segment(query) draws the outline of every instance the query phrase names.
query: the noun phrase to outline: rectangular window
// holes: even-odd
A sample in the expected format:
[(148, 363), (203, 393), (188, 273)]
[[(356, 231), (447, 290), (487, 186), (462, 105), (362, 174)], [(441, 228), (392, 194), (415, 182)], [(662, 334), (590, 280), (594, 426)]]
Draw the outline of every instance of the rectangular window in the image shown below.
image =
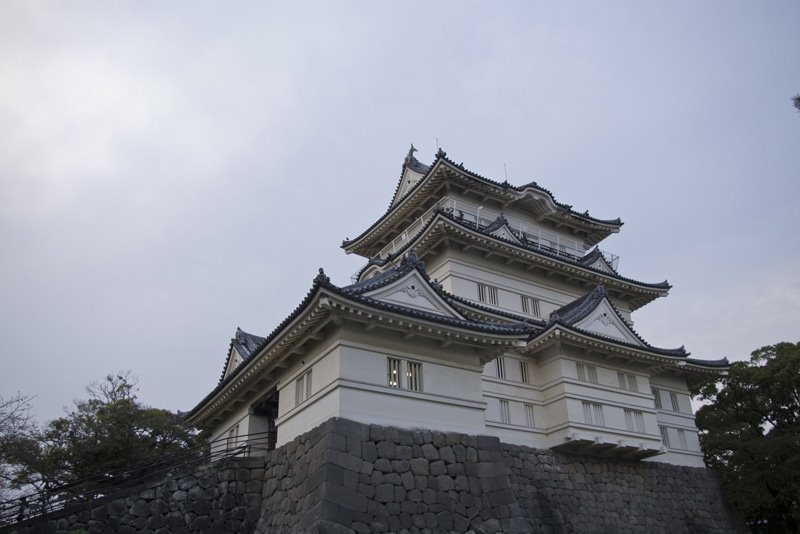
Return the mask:
[(387, 360), (387, 385), (391, 387), (400, 388), (400, 365), (401, 361), (399, 359), (389, 358)]
[(419, 362), (407, 361), (395, 358), (387, 358), (387, 386), (395, 388), (403, 388), (412, 391), (422, 391), (422, 364)]
[(500, 400), (499, 402), (500, 408), (500, 412), (501, 422), (506, 424), (510, 424), (510, 415), (509, 402), (506, 400)]
[(413, 391), (421, 391), (421, 363), (417, 362), (413, 362), (409, 361), (407, 364), (407, 368), (406, 372), (407, 380), (406, 389)]
[(496, 360), (496, 373), (498, 378), (502, 379), (506, 378), (504, 357), (498, 357)]
[(238, 424), (230, 429), (228, 433), (226, 446), (229, 451), (236, 448), (238, 440)]
[(661, 399), (660, 390), (653, 387), (652, 392), (654, 399), (655, 408), (659, 409), (663, 408)]
[(665, 447), (670, 448), (671, 446), (669, 436), (669, 432), (667, 427), (660, 426), (659, 428), (660, 430), (662, 441)]
[(535, 427), (534, 412), (534, 406), (530, 404), (525, 404), (526, 425), (531, 428)]
[(579, 380), (586, 382), (598, 383), (597, 367), (596, 367), (578, 363), (577, 366), (577, 372)]
[(685, 431), (682, 429), (678, 429), (679, 448), (684, 450), (688, 449), (686, 435)]
[(626, 425), (627, 430), (633, 432), (644, 433), (645, 430), (644, 425), (643, 412), (635, 410), (625, 409), (624, 412), (625, 413)]
[(679, 406), (677, 394), (673, 392), (669, 392), (672, 410), (672, 411), (679, 412), (680, 412), (680, 408)]
[(311, 385), (312, 387), (311, 378), (311, 370), (309, 370), (299, 377), (296, 381), (296, 404), (299, 405), (311, 396)]
[(523, 295), (521, 295), (522, 310), (524, 314), (540, 317), (540, 301), (535, 298)]
[(521, 382), (528, 384), (530, 383), (529, 366), (528, 362), (520, 361), (520, 370)]
[(636, 376), (631, 374), (622, 372), (617, 373), (620, 388), (632, 391), (638, 391), (638, 386)]
[(478, 295), (479, 301), (494, 306), (498, 306), (498, 288), (484, 284), (478, 283)]
[(585, 422), (590, 425), (599, 426), (605, 426), (602, 405), (595, 403), (584, 401), (582, 402)]

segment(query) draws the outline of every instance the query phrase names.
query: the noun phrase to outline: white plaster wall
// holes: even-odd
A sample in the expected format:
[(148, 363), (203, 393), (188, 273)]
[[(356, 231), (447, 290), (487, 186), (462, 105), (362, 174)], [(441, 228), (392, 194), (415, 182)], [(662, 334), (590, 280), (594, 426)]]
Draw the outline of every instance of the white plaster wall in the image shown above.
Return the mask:
[(450, 398), (442, 398), (435, 395), (410, 392), (388, 388), (366, 388), (359, 384), (348, 384), (344, 382), (338, 389), (341, 399), (341, 407), (340, 416), (346, 418), (369, 424), (391, 425), (407, 428), (422, 428), (473, 434), (485, 434), (484, 413), (485, 403), (465, 402)]
[(224, 451), (227, 447), (227, 438), (230, 431), (234, 427), (238, 428), (238, 443), (243, 443), (247, 438), (243, 436), (248, 433), (249, 423), (249, 408), (244, 406), (215, 427), (211, 429), (211, 436), (210, 441), (212, 444), (212, 452)]

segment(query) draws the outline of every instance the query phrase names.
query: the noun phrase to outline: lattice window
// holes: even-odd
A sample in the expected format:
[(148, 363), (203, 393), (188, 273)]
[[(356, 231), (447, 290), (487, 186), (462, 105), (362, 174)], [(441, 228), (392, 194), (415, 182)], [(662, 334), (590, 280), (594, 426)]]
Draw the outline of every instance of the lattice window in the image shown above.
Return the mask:
[(531, 428), (535, 427), (534, 410), (534, 406), (530, 404), (525, 404), (526, 425)]
[(498, 378), (502, 379), (506, 379), (505, 361), (504, 357), (498, 357), (496, 360), (496, 373)]
[(422, 380), (421, 374), (422, 368), (422, 364), (418, 362), (413, 362), (409, 361), (406, 365), (406, 374), (407, 378), (406, 389), (413, 391), (421, 391), (421, 386)]
[(598, 383), (598, 379), (597, 368), (593, 366), (577, 363), (577, 369), (578, 379), (585, 382)]
[(401, 360), (393, 358), (387, 358), (387, 384), (388, 386), (397, 388), (401, 387), (400, 374)]
[(643, 413), (641, 411), (626, 409), (624, 411), (625, 413), (626, 427), (628, 431), (643, 433), (645, 432), (644, 423)]
[(671, 446), (669, 434), (669, 431), (667, 427), (660, 426), (659, 428), (660, 430), (662, 441), (665, 447), (670, 448)]
[(672, 411), (679, 412), (680, 412), (680, 408), (677, 395), (674, 391), (669, 393), (671, 403)]
[(387, 358), (387, 386), (395, 388), (403, 388), (412, 391), (422, 391), (422, 365), (420, 362), (408, 361), (396, 358)]
[(498, 288), (486, 284), (478, 283), (478, 297), (479, 301), (493, 306), (498, 306)]
[(523, 313), (529, 315), (540, 317), (540, 303), (539, 299), (532, 297), (521, 295), (521, 304)]
[(655, 408), (659, 409), (663, 409), (663, 407), (661, 397), (661, 391), (658, 389), (654, 388), (653, 387), (652, 392), (654, 399)]
[(528, 384), (530, 383), (530, 379), (529, 366), (528, 362), (524, 361), (520, 361), (520, 372), (521, 382)]
[(585, 401), (582, 402), (585, 422), (590, 425), (599, 426), (605, 426), (603, 411), (603, 406), (599, 404)]
[(638, 387), (637, 380), (636, 376), (631, 374), (622, 372), (617, 373), (620, 388), (632, 391), (638, 391)]
[(510, 424), (510, 413), (509, 402), (506, 400), (500, 400), (499, 402), (500, 410), (500, 414), (501, 422), (506, 424)]

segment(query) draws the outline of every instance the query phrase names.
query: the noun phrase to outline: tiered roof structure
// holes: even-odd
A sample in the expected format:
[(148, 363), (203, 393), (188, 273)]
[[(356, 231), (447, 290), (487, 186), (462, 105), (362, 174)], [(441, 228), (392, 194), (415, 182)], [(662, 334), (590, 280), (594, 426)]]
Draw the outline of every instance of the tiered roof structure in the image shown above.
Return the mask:
[(683, 348), (665, 349), (648, 344), (633, 328), (632, 312), (670, 292), (668, 282), (644, 283), (620, 275), (617, 257), (599, 249), (598, 243), (621, 228), (621, 219), (601, 219), (575, 211), (534, 182), (517, 187), (482, 177), (451, 161), (441, 149), (430, 166), (416, 160), (413, 146), (404, 160), (400, 179), (386, 213), (359, 236), (342, 244), (344, 251), (364, 256), (367, 261), (351, 285), (335, 286), (321, 269), (306, 297), (272, 333), (262, 338), (236, 329), (218, 386), (189, 413), (191, 421), (211, 427), (215, 438), (227, 434), (235, 445), (245, 433), (269, 431), (279, 445), (331, 417), (345, 417), (363, 422), (495, 434), (505, 441), (580, 453), (654, 459), (691, 465), (702, 465), (688, 394), (690, 382), (727, 370), (727, 361), (693, 360)]

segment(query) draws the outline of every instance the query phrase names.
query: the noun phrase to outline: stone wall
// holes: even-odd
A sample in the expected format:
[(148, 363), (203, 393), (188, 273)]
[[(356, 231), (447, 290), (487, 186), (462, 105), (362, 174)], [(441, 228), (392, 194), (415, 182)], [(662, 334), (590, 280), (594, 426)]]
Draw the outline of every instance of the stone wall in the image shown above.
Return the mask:
[(584, 533), (630, 532), (655, 533), (743, 532), (747, 531), (724, 506), (716, 478), (705, 469), (575, 456), (503, 444), (493, 437), (365, 425), (342, 419), (332, 419), (262, 458), (241, 459), (237, 465), (207, 466), (193, 475), (170, 479), (127, 498), (119, 499), (11, 532), (65, 532), (83, 527), (87, 532), (151, 532), (157, 534), (208, 532), (307, 533), (361, 533), (384, 532), (413, 533), (458, 532), (491, 533)]
[(168, 476), (161, 480), (138, 487), (125, 496), (105, 498), (82, 504), (75, 504), (41, 518), (34, 518), (0, 531), (12, 533), (119, 533), (123, 534), (144, 533), (219, 533), (252, 534), (260, 514), (265, 462), (264, 458), (234, 458), (198, 468), (195, 472), (176, 477)]

